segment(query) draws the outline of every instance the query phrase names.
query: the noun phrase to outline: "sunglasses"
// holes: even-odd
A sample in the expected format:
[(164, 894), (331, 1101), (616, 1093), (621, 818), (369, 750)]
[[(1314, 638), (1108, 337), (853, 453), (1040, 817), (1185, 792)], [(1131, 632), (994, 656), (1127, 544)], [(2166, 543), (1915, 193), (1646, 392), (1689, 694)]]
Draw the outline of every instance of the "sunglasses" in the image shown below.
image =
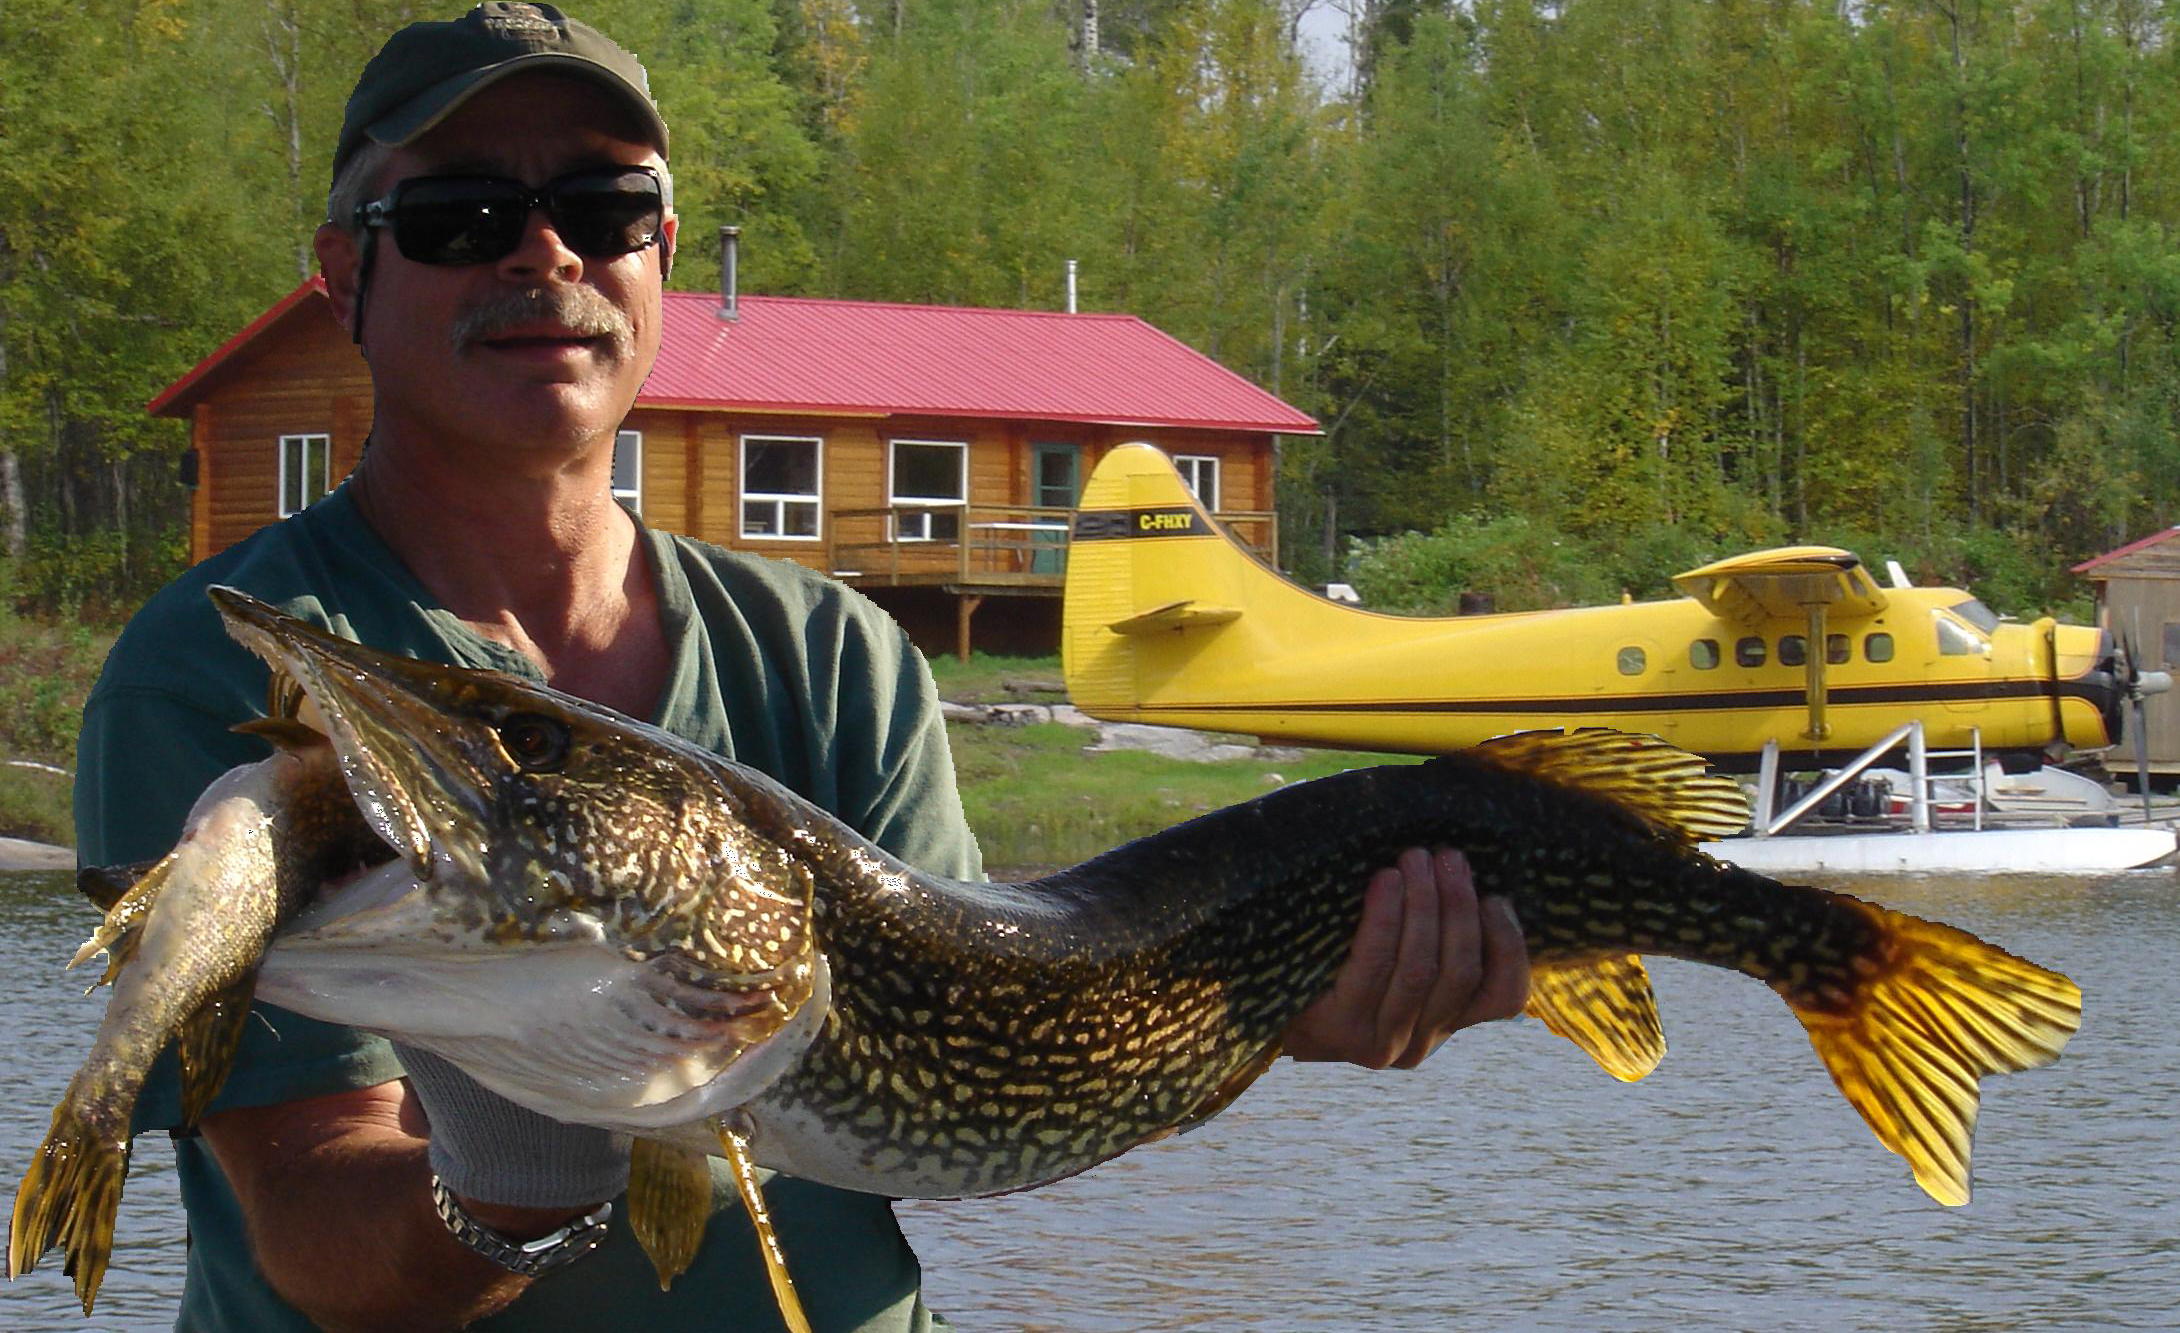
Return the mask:
[(359, 228), (389, 228), (400, 253), (411, 262), (439, 265), (485, 264), (505, 258), (521, 245), (531, 211), (543, 208), (560, 239), (573, 251), (588, 258), (611, 258), (639, 251), (659, 240), (665, 208), (660, 175), (649, 166), (617, 166), (571, 172), (532, 190), (521, 181), (491, 176), (450, 175), (414, 177), (399, 182), (383, 198), (357, 206), (355, 221)]

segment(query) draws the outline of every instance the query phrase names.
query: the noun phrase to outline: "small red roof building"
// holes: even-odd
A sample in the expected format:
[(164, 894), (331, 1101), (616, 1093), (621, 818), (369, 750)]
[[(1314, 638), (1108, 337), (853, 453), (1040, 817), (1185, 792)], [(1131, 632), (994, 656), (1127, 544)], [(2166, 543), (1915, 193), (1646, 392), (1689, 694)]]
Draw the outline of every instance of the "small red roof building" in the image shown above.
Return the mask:
[[(1055, 630), (1067, 511), (1094, 462), (1117, 443), (1146, 439), (1174, 455), (1208, 504), (1268, 554), (1276, 551), (1272, 474), (1276, 435), (1320, 433), (1311, 417), (1136, 317), (740, 295), (727, 316), (719, 293), (666, 293), (660, 355), (623, 428), (615, 462), (615, 491), (652, 525), (805, 563), (859, 585), (899, 615), (920, 640), (966, 648), (968, 616), (985, 597), (1015, 599), (978, 642), (1048, 652)], [(366, 365), (333, 318), (321, 279), (309, 279), (282, 298), (147, 404), (151, 414), (191, 420), (194, 458), (191, 557), (200, 560), (319, 497), (353, 467), (371, 427), (371, 388)]]

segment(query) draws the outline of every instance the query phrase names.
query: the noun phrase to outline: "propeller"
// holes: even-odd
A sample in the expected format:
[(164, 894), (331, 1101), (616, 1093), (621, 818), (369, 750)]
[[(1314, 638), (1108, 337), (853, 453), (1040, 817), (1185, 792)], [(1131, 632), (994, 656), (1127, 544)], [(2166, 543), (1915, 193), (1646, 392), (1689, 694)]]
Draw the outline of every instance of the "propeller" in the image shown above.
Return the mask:
[(2139, 608), (2133, 608), (2121, 639), (2119, 682), (2128, 704), (2127, 730), (2131, 733), (2135, 755), (2137, 784), (2143, 807), (2143, 822), (2147, 825), (2152, 820), (2152, 801), (2149, 768), (2146, 714), (2146, 701), (2149, 696), (2170, 691), (2173, 679), (2167, 672), (2143, 670), (2139, 639)]

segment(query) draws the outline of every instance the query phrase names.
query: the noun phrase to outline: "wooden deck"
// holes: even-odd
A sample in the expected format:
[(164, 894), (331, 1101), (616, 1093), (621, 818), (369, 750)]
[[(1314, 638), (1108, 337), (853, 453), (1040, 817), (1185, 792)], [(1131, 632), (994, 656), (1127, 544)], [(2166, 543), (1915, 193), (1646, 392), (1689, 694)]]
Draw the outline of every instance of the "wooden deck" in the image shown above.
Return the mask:
[[(936, 589), (956, 599), (955, 652), (966, 661), (972, 646), (970, 623), (975, 611), (989, 598), (1051, 599), (1061, 596), (1075, 509), (1060, 507), (971, 505), (965, 506), (895, 505), (890, 507), (828, 510), (826, 517), (825, 570), (843, 582), (862, 590), (900, 588)], [(1277, 567), (1277, 516), (1262, 511), (1221, 511), (1213, 517), (1257, 555)]]

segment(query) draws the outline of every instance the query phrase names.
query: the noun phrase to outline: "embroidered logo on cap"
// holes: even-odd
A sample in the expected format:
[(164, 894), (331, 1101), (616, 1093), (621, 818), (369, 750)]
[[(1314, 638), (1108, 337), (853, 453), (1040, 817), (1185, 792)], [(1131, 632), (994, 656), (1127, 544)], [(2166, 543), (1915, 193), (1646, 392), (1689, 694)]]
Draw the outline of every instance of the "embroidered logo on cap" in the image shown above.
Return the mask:
[(498, 12), (484, 16), (482, 22), (487, 29), (498, 35), (513, 38), (550, 38), (556, 34), (556, 26), (534, 4), (507, 4)]

